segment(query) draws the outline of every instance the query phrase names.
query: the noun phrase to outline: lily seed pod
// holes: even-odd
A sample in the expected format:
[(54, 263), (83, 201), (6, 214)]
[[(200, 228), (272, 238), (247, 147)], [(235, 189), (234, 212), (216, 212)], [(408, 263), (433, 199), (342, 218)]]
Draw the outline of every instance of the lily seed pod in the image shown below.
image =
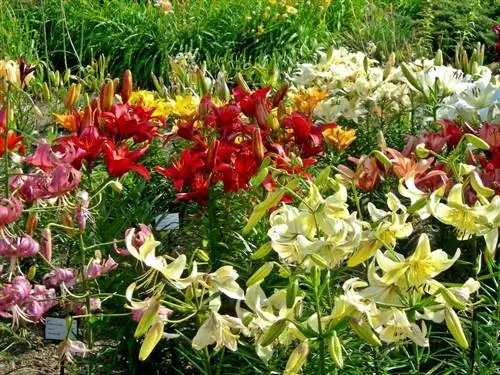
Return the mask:
[(281, 319), (273, 323), (273, 324), (268, 330), (265, 334), (260, 344), (263, 348), (269, 345), (277, 339), (282, 333), (285, 329), (288, 323), (286, 319)]
[(46, 228), (42, 230), (41, 238), (42, 237), (40, 249), (40, 252), (43, 256), (49, 263), (51, 262), (52, 254), (52, 239), (51, 232), (50, 228)]
[(26, 224), (25, 231), (29, 236), (33, 236), (33, 235), (38, 223), (38, 216), (36, 212), (30, 212)]
[(381, 342), (375, 333), (368, 324), (364, 320), (360, 320), (355, 318), (348, 318), (349, 325), (354, 332), (367, 343), (373, 346), (381, 346)]
[(268, 262), (263, 265), (247, 280), (246, 285), (248, 287), (265, 279), (271, 272), (274, 267), (274, 263), (272, 262)]
[(77, 100), (80, 95), (81, 88), (81, 84), (72, 84), (69, 89), (65, 97), (64, 102), (64, 107), (68, 110), (72, 108), (75, 104)]
[(309, 351), (309, 346), (307, 340), (298, 345), (294, 350), (290, 356), (287, 362), (283, 375), (292, 375), (296, 374), (300, 371), (304, 364), (307, 358)]
[(286, 300), (286, 304), (287, 308), (291, 308), (294, 306), (296, 297), (298, 292), (298, 279), (297, 281), (296, 279), (289, 283), (289, 284), (287, 288)]
[(339, 368), (343, 368), (343, 356), (342, 352), (343, 348), (336, 331), (334, 331), (332, 336), (328, 342), (328, 350), (330, 355), (332, 359)]
[(133, 84), (132, 73), (130, 70), (126, 70), (123, 77), (120, 95), (123, 103), (127, 103), (133, 91)]
[(468, 349), (469, 345), (464, 333), (458, 316), (454, 310), (450, 308), (445, 308), (445, 321), (448, 328), (450, 332), (453, 336), (458, 344), (463, 350)]

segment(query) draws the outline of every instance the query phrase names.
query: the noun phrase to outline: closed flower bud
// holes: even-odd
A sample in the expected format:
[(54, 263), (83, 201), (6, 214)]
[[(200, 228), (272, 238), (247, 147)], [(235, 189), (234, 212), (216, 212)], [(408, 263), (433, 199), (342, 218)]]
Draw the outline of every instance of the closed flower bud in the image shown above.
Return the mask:
[(321, 269), (325, 269), (329, 267), (328, 263), (324, 258), (317, 254), (311, 254), (310, 257), (314, 264), (321, 270)]
[(469, 345), (464, 333), (458, 316), (454, 310), (450, 308), (445, 308), (445, 321), (448, 328), (451, 333), (460, 347), (465, 350), (469, 347)]
[(264, 157), (265, 149), (262, 141), (262, 137), (261, 132), (259, 128), (255, 128), (252, 135), (252, 146), (254, 154), (257, 160), (258, 165), (259, 164), (263, 161)]
[(381, 342), (375, 333), (368, 324), (364, 320), (360, 320), (355, 318), (349, 318), (348, 321), (349, 325), (354, 332), (367, 343), (373, 346), (381, 346)]
[(294, 306), (298, 291), (298, 282), (296, 279), (289, 283), (289, 284), (287, 288), (286, 300), (286, 304), (287, 308), (291, 308)]
[(287, 362), (283, 375), (292, 375), (296, 374), (300, 371), (304, 364), (307, 358), (309, 351), (309, 346), (307, 340), (298, 345), (294, 350), (290, 356)]
[(443, 54), (441, 50), (442, 49), (438, 49), (438, 51), (436, 53), (434, 60), (434, 64), (435, 66), (439, 66), (443, 65)]
[(263, 245), (255, 252), (251, 255), (251, 259), (253, 260), (257, 260), (262, 258), (266, 256), (272, 251), (272, 247), (271, 242), (268, 242)]
[(51, 232), (50, 228), (44, 228), (42, 232), (42, 238), (41, 243), (40, 252), (45, 259), (49, 262), (51, 262), (52, 254), (52, 239)]
[(120, 193), (123, 191), (123, 185), (118, 181), (112, 181), (110, 184), (110, 186), (115, 192)]
[(334, 331), (332, 336), (328, 342), (328, 350), (330, 355), (332, 359), (339, 368), (343, 368), (343, 356), (342, 352), (343, 348), (337, 335), (336, 331)]
[(110, 110), (113, 104), (114, 92), (114, 82), (111, 80), (109, 80), (105, 83), (104, 83), (101, 89), (100, 98), (100, 105), (102, 112), (106, 112)]
[(63, 77), (63, 83), (66, 84), (69, 80), (71, 75), (71, 71), (69, 68), (65, 70)]
[(44, 82), (42, 86), (42, 95), (43, 99), (47, 102), (50, 102), (51, 98), (51, 93), (49, 88), (47, 82)]
[(376, 149), (373, 153), (376, 159), (386, 167), (391, 167), (392, 165), (391, 161), (390, 160), (385, 154), (377, 150)]
[(133, 90), (133, 84), (132, 73), (130, 70), (126, 70), (123, 77), (120, 95), (123, 103), (127, 103), (128, 102)]
[(201, 249), (197, 249), (196, 253), (198, 258), (199, 259), (204, 262), (208, 262), (209, 261), (209, 257), (207, 253), (203, 250)]
[(459, 300), (458, 300), (456, 296), (446, 288), (444, 288), (444, 287), (439, 290), (442, 297), (443, 297), (447, 304), (454, 308), (463, 309), (467, 308), (465, 304)]
[(66, 228), (66, 234), (67, 232), (68, 236), (72, 237), (76, 234), (75, 233), (73, 226), (73, 221), (72, 217), (68, 214), (64, 214), (62, 218), (62, 223)]
[(36, 212), (30, 212), (30, 213), (27, 220), (25, 230), (26, 234), (30, 235), (31, 236), (33, 235), (38, 223), (38, 216)]
[(274, 266), (274, 262), (268, 262), (263, 265), (248, 279), (246, 283), (247, 287), (259, 282), (265, 279), (271, 272)]
[(226, 82), (225, 76), (223, 72), (219, 72), (216, 79), (214, 86), (214, 93), (217, 98), (223, 101), (228, 101), (231, 99), (231, 95), (230, 91)]
[(422, 86), (420, 84), (416, 78), (414, 74), (410, 69), (405, 63), (401, 63), (401, 69), (404, 76), (409, 82), (413, 87), (419, 91), (423, 92)]
[(288, 323), (286, 319), (281, 319), (277, 321), (267, 330), (267, 331), (264, 335), (262, 341), (261, 340), (260, 344), (262, 347), (266, 347), (272, 343), (280, 336), (287, 326)]
[(279, 104), (284, 98), (285, 97), (288, 90), (289, 86), (287, 82), (285, 82), (275, 94), (272, 98), (272, 104), (273, 108), (277, 107)]
[(29, 269), (27, 276), (27, 279), (31, 281), (33, 280), (36, 274), (37, 267), (35, 266), (37, 265), (32, 265)]
[(318, 266), (314, 265), (313, 265), (310, 271), (310, 279), (313, 287), (316, 288), (320, 286), (321, 282), (321, 270)]
[(154, 73), (151, 73), (151, 78), (153, 82), (153, 86), (154, 85), (157, 92), (160, 93), (162, 92), (162, 88), (159, 81), (157, 77)]
[(81, 88), (81, 84), (72, 84), (69, 89), (64, 100), (64, 106), (66, 109), (70, 109), (74, 106), (80, 95)]
[(378, 148), (379, 148), (383, 151), (387, 148), (387, 144), (385, 138), (385, 137), (382, 131), (379, 131), (377, 134), (377, 144)]
[(484, 150), (489, 150), (490, 148), (489, 144), (482, 139), (472, 134), (468, 133), (465, 135), (466, 140), (479, 149)]
[(417, 145), (415, 149), (415, 154), (420, 158), (427, 158), (430, 154), (429, 150), (425, 147), (425, 144), (421, 143)]
[(241, 73), (238, 73), (235, 78), (236, 82), (238, 87), (247, 92), (251, 91), (248, 85), (243, 77)]
[(395, 54), (393, 51), (389, 56), (386, 67), (384, 68), (383, 73), (383, 79), (385, 80), (389, 75), (391, 71), (394, 66), (395, 62)]

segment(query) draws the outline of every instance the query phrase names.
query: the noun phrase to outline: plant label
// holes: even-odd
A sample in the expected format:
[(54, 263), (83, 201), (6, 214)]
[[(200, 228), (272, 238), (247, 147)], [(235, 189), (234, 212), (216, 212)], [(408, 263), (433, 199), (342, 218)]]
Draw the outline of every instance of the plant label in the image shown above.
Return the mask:
[[(45, 333), (45, 339), (52, 340), (59, 340), (61, 341), (66, 339), (67, 335), (66, 319), (62, 318), (48, 317), (46, 318)], [(77, 321), (72, 319), (71, 329), (68, 338), (75, 340), (77, 337)]]
[(180, 225), (179, 217), (179, 213), (165, 213), (167, 214), (160, 215), (156, 217), (156, 226), (155, 230), (157, 231), (178, 229)]

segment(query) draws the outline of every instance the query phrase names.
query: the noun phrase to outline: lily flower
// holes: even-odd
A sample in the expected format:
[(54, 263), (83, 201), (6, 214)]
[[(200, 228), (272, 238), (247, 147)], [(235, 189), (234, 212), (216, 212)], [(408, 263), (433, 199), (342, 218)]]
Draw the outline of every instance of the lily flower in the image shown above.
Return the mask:
[(441, 250), (436, 250), (431, 252), (429, 239), (427, 234), (422, 234), (419, 239), (415, 252), (409, 257), (403, 260), (398, 259), (397, 261), (391, 259), (379, 250), (377, 251), (376, 258), (378, 265), (385, 273), (381, 280), (386, 284), (397, 283), (401, 281), (409, 286), (420, 286), (430, 279), (449, 268), (450, 268), (460, 255), (460, 249), (457, 250), (453, 258), (449, 259), (447, 254)]
[(196, 350), (201, 350), (212, 344), (216, 344), (214, 351), (217, 351), (224, 347), (232, 351), (236, 351), (239, 334), (234, 332), (243, 331), (245, 327), (240, 319), (227, 315), (222, 315), (215, 311), (211, 310), (208, 317), (199, 329), (192, 341), (192, 347)]

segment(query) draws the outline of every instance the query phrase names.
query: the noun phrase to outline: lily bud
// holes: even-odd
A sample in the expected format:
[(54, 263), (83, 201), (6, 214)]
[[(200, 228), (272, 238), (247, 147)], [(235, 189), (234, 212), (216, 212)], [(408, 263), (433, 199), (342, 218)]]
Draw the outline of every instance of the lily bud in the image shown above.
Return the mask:
[(42, 230), (41, 237), (42, 238), (40, 246), (40, 252), (43, 256), (49, 263), (51, 262), (52, 254), (52, 239), (51, 232), (50, 228), (46, 228)]
[(82, 132), (92, 124), (92, 108), (88, 105), (84, 108), (84, 112), (80, 126), (79, 132), (81, 135), (81, 131)]
[(238, 73), (235, 78), (237, 85), (239, 88), (247, 92), (250, 92), (250, 89), (248, 85), (243, 77), (241, 73)]
[(195, 73), (195, 84), (197, 88), (198, 93), (202, 96), (204, 96), (208, 94), (210, 90), (210, 88), (206, 78), (205, 73), (204, 71), (200, 69), (196, 69)]
[(383, 153), (377, 150), (376, 149), (373, 153), (376, 159), (385, 166), (387, 167), (391, 167), (392, 165), (392, 164), (389, 158)]
[(450, 332), (453, 336), (460, 347), (465, 350), (469, 347), (469, 345), (464, 333), (458, 316), (453, 309), (449, 308), (445, 308), (445, 321), (448, 328)]
[(68, 236), (72, 237), (76, 234), (75, 233), (73, 226), (73, 220), (71, 216), (69, 214), (65, 214), (62, 218), (62, 224), (67, 227), (66, 230)]
[(285, 329), (286, 328), (288, 323), (286, 319), (280, 319), (273, 324), (264, 335), (262, 340), (260, 344), (263, 348), (269, 345), (277, 339)]
[(467, 308), (465, 304), (459, 300), (458, 300), (456, 296), (446, 288), (442, 287), (439, 291), (441, 295), (445, 300), (447, 304), (453, 307), (454, 308), (463, 309)]
[(47, 102), (50, 102), (51, 98), (51, 93), (48, 86), (47, 82), (44, 82), (42, 86), (42, 95), (43, 99)]
[(258, 124), (260, 128), (265, 129), (269, 128), (268, 127), (268, 121), (269, 113), (266, 108), (264, 99), (258, 98), (256, 100), (256, 119)]
[(32, 265), (29, 269), (27, 276), (27, 279), (31, 281), (35, 277), (36, 273), (37, 267), (36, 265)]
[(434, 64), (435, 66), (439, 66), (443, 65), (443, 54), (441, 50), (442, 49), (438, 49), (438, 51), (436, 53), (434, 60)]
[(385, 138), (385, 137), (382, 131), (379, 131), (377, 135), (377, 146), (383, 151), (387, 148), (387, 144)]
[(343, 348), (341, 343), (337, 335), (336, 331), (334, 331), (332, 336), (330, 340), (328, 342), (328, 350), (330, 355), (332, 359), (339, 368), (343, 368), (343, 357), (342, 352)]
[(155, 87), (156, 91), (159, 93), (163, 92), (162, 91), (162, 88), (158, 80), (158, 79), (154, 73), (152, 71), (151, 76), (151, 78)]
[(401, 63), (401, 69), (404, 76), (409, 82), (413, 87), (419, 91), (423, 92), (422, 86), (421, 86), (413, 72), (410, 69), (405, 63)]
[(268, 242), (263, 245), (255, 252), (252, 254), (250, 258), (253, 260), (257, 260), (262, 258), (266, 256), (272, 251), (272, 247), (271, 242)]
[(225, 76), (223, 72), (219, 72), (216, 79), (214, 86), (214, 91), (215, 95), (218, 99), (228, 102), (231, 98), (231, 93), (228, 86), (226, 82)]
[(69, 80), (71, 75), (71, 71), (69, 68), (65, 70), (63, 77), (63, 84), (66, 84)]
[(369, 61), (367, 56), (365, 54), (363, 61), (363, 66), (366, 73), (368, 73), (369, 65)]
[(393, 51), (389, 56), (386, 67), (384, 68), (383, 73), (383, 80), (387, 79), (391, 71), (394, 66), (395, 62), (395, 54)]
[(209, 260), (209, 256), (205, 251), (201, 249), (197, 249), (196, 253), (198, 258), (199, 259), (203, 262), (208, 262)]
[(298, 290), (298, 282), (296, 279), (289, 283), (289, 284), (287, 288), (286, 300), (286, 304), (287, 308), (292, 308), (294, 305)]
[(36, 212), (30, 212), (26, 223), (25, 232), (30, 236), (32, 236), (37, 226), (38, 222), (38, 216)]
[(354, 332), (367, 343), (373, 346), (381, 346), (381, 342), (375, 333), (368, 324), (364, 320), (360, 320), (355, 318), (349, 318), (348, 321), (349, 325)]
[(118, 181), (112, 181), (110, 184), (110, 186), (115, 192), (120, 193), (123, 191), (123, 185)]
[(489, 144), (482, 139), (472, 134), (468, 133), (465, 135), (466, 140), (479, 149), (484, 150), (489, 150), (490, 148)]
[(320, 255), (316, 254), (311, 254), (310, 257), (314, 264), (319, 267), (320, 270), (323, 269), (329, 268), (328, 262), (322, 257)]
[(248, 287), (261, 281), (265, 279), (271, 272), (274, 267), (274, 263), (272, 262), (268, 262), (263, 265), (247, 280), (246, 285)]
[(64, 100), (64, 107), (69, 110), (70, 109), (74, 106), (76, 101), (80, 95), (81, 88), (81, 84), (72, 84), (69, 89)]
[(313, 287), (316, 288), (320, 286), (321, 282), (321, 270), (318, 266), (314, 265), (313, 265), (310, 271), (310, 279)]
[(101, 90), (100, 97), (100, 106), (102, 111), (106, 112), (110, 110), (113, 104), (114, 92), (114, 84), (112, 80), (108, 80), (107, 83), (104, 83)]
[(278, 106), (279, 104), (284, 98), (288, 90), (289, 86), (287, 82), (285, 82), (275, 94), (272, 99), (272, 107), (274, 108)]
[(292, 375), (296, 374), (300, 371), (304, 364), (307, 358), (309, 351), (309, 346), (307, 340), (298, 345), (294, 350), (290, 356), (287, 362), (283, 375)]
[(128, 102), (133, 90), (133, 84), (132, 73), (130, 70), (126, 70), (123, 77), (122, 82), (120, 95), (123, 103), (127, 103)]
[(261, 133), (260, 128), (255, 128), (253, 132), (252, 139), (252, 146), (254, 154), (257, 160), (259, 165), (263, 161), (264, 157), (265, 149), (262, 141), (262, 137)]
[(429, 150), (427, 148), (426, 150), (425, 144), (421, 143), (417, 145), (415, 149), (415, 153), (418, 157), (423, 159), (428, 157), (430, 154)]

